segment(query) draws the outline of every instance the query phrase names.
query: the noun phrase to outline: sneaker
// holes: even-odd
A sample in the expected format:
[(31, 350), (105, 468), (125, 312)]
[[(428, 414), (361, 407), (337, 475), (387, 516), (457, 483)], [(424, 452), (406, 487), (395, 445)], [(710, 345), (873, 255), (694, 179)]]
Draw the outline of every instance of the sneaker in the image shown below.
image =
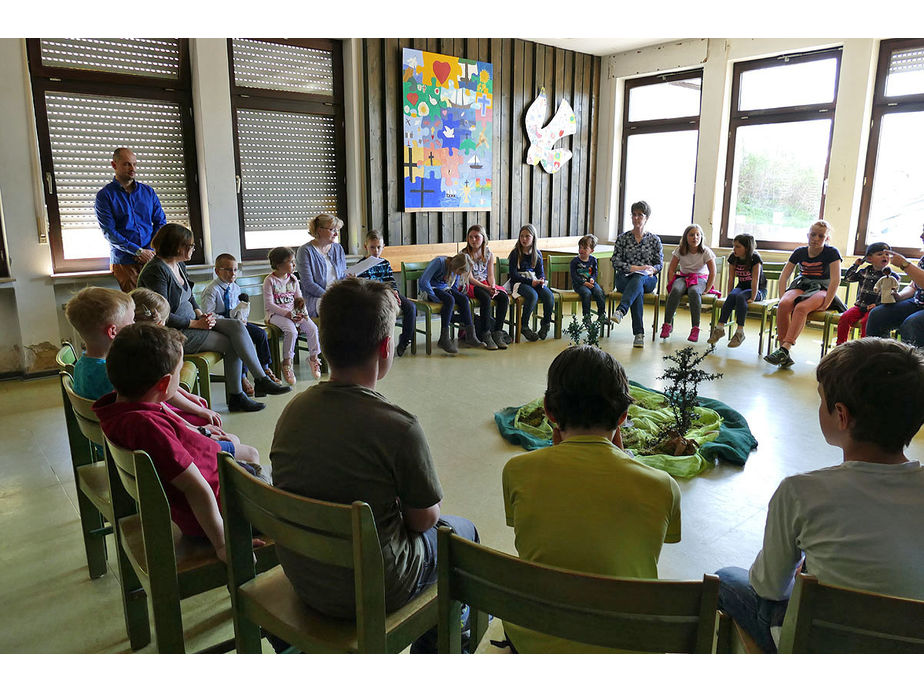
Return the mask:
[(486, 330), (483, 334), (482, 340), (487, 350), (498, 350), (498, 345), (495, 343), (491, 332)]
[(644, 348), (645, 344), (645, 336), (643, 332), (639, 334), (634, 335), (633, 347), (638, 348)]
[(688, 337), (688, 341), (693, 342), (698, 342), (700, 331), (700, 327), (692, 327), (691, 331)]
[[(720, 341), (725, 334), (725, 328), (723, 327), (717, 326), (712, 328), (710, 335), (707, 341), (707, 344), (714, 345)], [(736, 347), (739, 344), (735, 344)]]
[(458, 348), (454, 340), (449, 338), (448, 334), (444, 333), (440, 337), (438, 341), (438, 346), (448, 353), (453, 354), (458, 353)]
[(502, 350), (507, 349), (507, 345), (509, 342), (509, 336), (504, 331), (500, 330), (496, 330), (492, 332), (493, 340), (498, 349)]
[(781, 362), (789, 356), (788, 352), (784, 348), (780, 347), (770, 354), (764, 357), (765, 361), (773, 365), (780, 365)]
[(283, 385), (275, 383), (267, 377), (263, 377), (256, 380), (254, 384), (255, 396), (260, 397), (267, 394), (272, 395), (287, 393), (291, 391), (291, 387), (287, 385)]
[(242, 375), (241, 385), (244, 393), (249, 396), (254, 396), (254, 390), (253, 385), (247, 377), (246, 375)]
[(523, 326), (521, 330), (522, 337), (523, 335), (528, 341), (533, 342), (537, 341), (539, 339), (539, 335), (528, 326)]
[(513, 344), (514, 340), (514, 339), (513, 335), (509, 332), (502, 331), (502, 334), (503, 338), (507, 345)]
[(614, 312), (610, 319), (614, 324), (619, 324), (625, 316), (625, 313), (618, 307)]
[(672, 331), (672, 325), (665, 322), (662, 326), (660, 333), (660, 338), (665, 339), (669, 337)]
[(550, 327), (550, 321), (543, 320), (540, 325), (540, 328), (538, 334), (539, 339), (544, 340), (546, 339), (549, 333)]
[(410, 343), (409, 341), (405, 342), (400, 340), (396, 347), (396, 356), (401, 357), (404, 355)]
[(788, 368), (794, 365), (795, 361), (791, 357), (788, 352), (787, 352), (779, 363), (779, 367), (784, 368)]
[(265, 408), (265, 404), (253, 400), (243, 393), (236, 394), (228, 394), (227, 401), (229, 412), (252, 412), (259, 411)]
[(272, 381), (277, 384), (282, 384), (282, 382), (275, 374), (269, 366), (264, 368), (264, 372), (267, 378), (268, 378)]
[(318, 356), (311, 356), (309, 360), (309, 364), (313, 375), (316, 380), (320, 380), (321, 376), (321, 365), (320, 360)]
[(296, 385), (296, 376), (295, 376), (291, 360), (288, 359), (283, 362), (282, 368), (282, 373), (284, 378), (289, 385)]
[(742, 331), (736, 331), (730, 339), (728, 345), (728, 346), (732, 348), (737, 347), (745, 340), (745, 333)]

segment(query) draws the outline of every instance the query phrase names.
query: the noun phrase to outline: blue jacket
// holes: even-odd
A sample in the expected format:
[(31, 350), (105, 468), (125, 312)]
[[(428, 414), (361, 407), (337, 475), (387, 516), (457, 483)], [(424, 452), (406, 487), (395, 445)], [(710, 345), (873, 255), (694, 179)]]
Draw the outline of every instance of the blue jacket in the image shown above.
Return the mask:
[(452, 287), (456, 287), (460, 279), (457, 275), (453, 278), (451, 283), (446, 281), (447, 267), (447, 257), (443, 256), (438, 256), (431, 261), (418, 280), (418, 293), (426, 293), (430, 301), (435, 302), (441, 302), (434, 292), (434, 289), (446, 289)]
[(132, 264), (136, 262), (135, 252), (143, 248), (150, 249), (151, 240), (155, 232), (167, 221), (158, 197), (153, 188), (135, 180), (135, 189), (130, 193), (126, 192), (120, 183), (115, 179), (96, 194), (95, 210), (98, 222), (104, 235), (111, 245), (110, 264)]
[(537, 263), (535, 267), (530, 266), (529, 261), (529, 256), (523, 256), (519, 263), (517, 262), (518, 256), (518, 249), (514, 248), (508, 257), (509, 265), (509, 277), (512, 285), (519, 283), (524, 283), (531, 286), (531, 278), (523, 274), (524, 271), (533, 271), (536, 279), (544, 279), (544, 272), (542, 254), (537, 252)]
[[(311, 317), (318, 317), (318, 304), (327, 287), (327, 258), (309, 241), (298, 248), (296, 254), (296, 266), (299, 276), (301, 290), (306, 303), (306, 310)], [(328, 251), (335, 270), (337, 280), (343, 279), (346, 272), (346, 264), (344, 248), (338, 243), (333, 243)]]

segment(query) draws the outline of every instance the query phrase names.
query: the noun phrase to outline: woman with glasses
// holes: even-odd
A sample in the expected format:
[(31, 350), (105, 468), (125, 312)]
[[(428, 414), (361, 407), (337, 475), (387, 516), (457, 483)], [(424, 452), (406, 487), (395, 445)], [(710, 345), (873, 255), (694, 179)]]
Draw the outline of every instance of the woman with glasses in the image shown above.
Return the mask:
[(299, 277), (301, 290), (306, 303), (306, 309), (310, 317), (318, 317), (318, 304), (325, 291), (333, 282), (344, 278), (346, 271), (345, 253), (341, 244), (337, 242), (339, 232), (343, 225), (342, 220), (329, 214), (320, 214), (309, 222), (309, 232), (313, 239), (299, 247), (296, 254), (296, 266)]
[[(184, 353), (215, 351), (223, 354), (227, 404), (230, 411), (258, 411), (266, 406), (249, 398), (242, 390), (242, 361), (256, 375), (263, 372), (252, 341), (243, 323), (238, 320), (217, 316), (212, 313), (205, 313), (200, 309), (192, 292), (194, 283), (188, 277), (185, 264), (190, 259), (195, 246), (192, 232), (181, 224), (169, 223), (160, 228), (151, 241), (156, 255), (142, 269), (138, 282), (139, 286), (150, 289), (164, 297), (171, 307), (165, 326), (177, 329), (186, 337)], [(256, 378), (254, 385), (255, 395), (279, 394), (291, 391), (290, 387), (276, 383), (264, 376)]]

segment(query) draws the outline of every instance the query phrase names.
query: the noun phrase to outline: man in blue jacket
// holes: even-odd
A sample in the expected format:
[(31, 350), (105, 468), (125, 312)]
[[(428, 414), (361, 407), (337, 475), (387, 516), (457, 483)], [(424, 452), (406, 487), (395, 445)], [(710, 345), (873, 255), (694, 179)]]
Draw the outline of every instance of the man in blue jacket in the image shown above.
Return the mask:
[(139, 273), (144, 264), (155, 255), (149, 244), (155, 232), (166, 223), (166, 218), (157, 195), (152, 188), (135, 180), (136, 158), (134, 153), (126, 147), (119, 147), (114, 152), (111, 164), (115, 172), (114, 180), (98, 192), (95, 205), (96, 215), (102, 231), (111, 246), (110, 268), (122, 291), (128, 292), (136, 287)]

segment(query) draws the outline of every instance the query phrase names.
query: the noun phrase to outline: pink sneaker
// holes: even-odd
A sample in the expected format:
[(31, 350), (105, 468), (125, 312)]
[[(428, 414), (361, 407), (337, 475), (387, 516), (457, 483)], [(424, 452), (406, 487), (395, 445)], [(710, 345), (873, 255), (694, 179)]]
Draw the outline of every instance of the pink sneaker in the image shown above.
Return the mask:
[(665, 339), (669, 337), (672, 331), (672, 325), (665, 322), (662, 326), (660, 333), (660, 338)]
[(693, 327), (688, 337), (688, 341), (693, 342), (697, 342), (699, 338), (700, 328), (698, 327)]

